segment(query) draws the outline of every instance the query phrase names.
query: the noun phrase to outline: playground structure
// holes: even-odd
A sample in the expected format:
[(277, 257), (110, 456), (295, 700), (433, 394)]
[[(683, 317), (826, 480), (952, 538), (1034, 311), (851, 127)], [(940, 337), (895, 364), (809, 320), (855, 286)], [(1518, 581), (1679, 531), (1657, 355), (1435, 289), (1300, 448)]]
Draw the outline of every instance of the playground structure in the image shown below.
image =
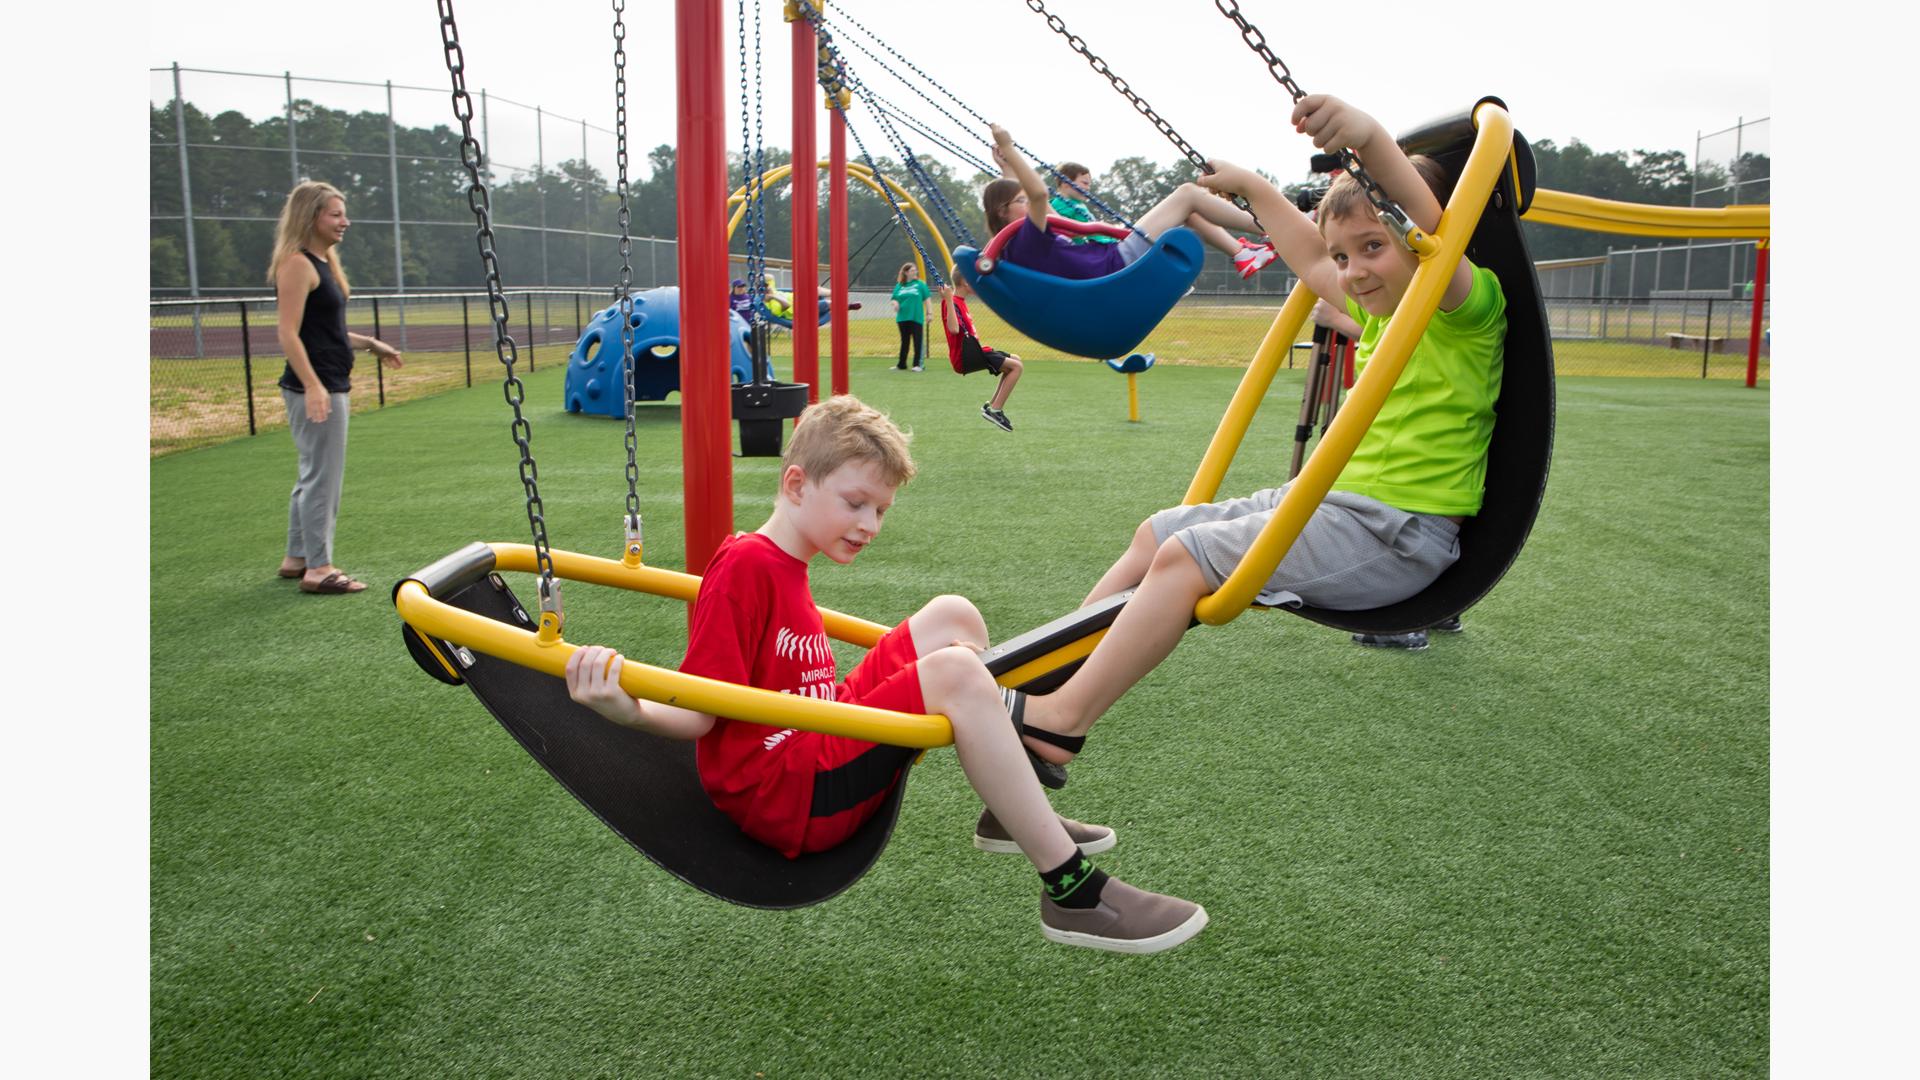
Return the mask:
[[(621, 357), (620, 306), (616, 303), (596, 313), (569, 355), (563, 395), (566, 412), (620, 417), (623, 413), (625, 363), (633, 363), (633, 401), (658, 401), (681, 388), (680, 293), (678, 287), (668, 286), (635, 293), (632, 299), (630, 355)], [(729, 312), (731, 325), (728, 369), (733, 383), (752, 381), (754, 373), (748, 346), (749, 326), (737, 313)]]
[[(818, 902), (846, 888), (876, 858), (892, 829), (900, 788), (852, 841), (811, 861), (781, 862), (724, 823), (710, 802), (673, 789), (666, 775), (691, 776), (691, 748), (601, 722), (551, 695), (575, 646), (564, 641), (556, 578), (575, 579), (692, 601), (699, 579), (642, 563), (637, 514), (630, 509), (626, 557), (616, 562), (547, 548), (529, 448), (520, 440), (535, 545), (474, 543), (417, 572), (393, 590), (409, 649), (423, 670), (449, 683), (468, 682), (535, 758), (607, 823), (665, 869), (704, 890), (738, 903), (783, 907)], [(1499, 428), (1488, 455), (1486, 508), (1462, 526), (1462, 559), (1417, 597), (1371, 611), (1338, 612), (1302, 607), (1299, 615), (1343, 629), (1398, 633), (1454, 616), (1486, 595), (1516, 557), (1537, 514), (1551, 452), (1553, 416), (1552, 348), (1518, 220), (1534, 196), (1531, 154), (1499, 99), (1486, 98), (1462, 115), (1402, 138), (1407, 150), (1441, 157), (1459, 179), (1433, 232), (1402, 230), (1420, 265), (1353, 393), (1234, 573), (1193, 609), (1196, 620), (1219, 626), (1245, 612), (1332, 485), (1403, 371), (1458, 262), (1474, 242), (1476, 261), (1502, 277), (1509, 298), (1509, 322)], [(719, 4), (685, 0), (680, 4), (680, 270), (684, 289), (682, 414), (688, 566), (702, 565), (732, 527), (731, 461), (723, 365), (699, 360), (726, 347), (725, 161), (719, 138)], [(723, 683), (631, 662), (620, 677), (627, 694), (737, 719), (912, 747), (947, 746), (953, 733), (945, 717), (895, 713)], [(1091, 652), (1127, 600), (1123, 592), (1004, 642), (982, 656), (1000, 684), (1037, 691), (1057, 685)], [(1213, 499), (1279, 366), (1304, 325), (1316, 298), (1302, 285), (1289, 297), (1257, 350), (1188, 489), (1187, 504)], [(813, 37), (818, 12), (802, 1), (787, 6), (794, 37), (794, 157), (812, 160), (811, 60), (830, 60)], [(844, 93), (830, 85), (835, 152), (830, 159), (832, 304), (846, 307)], [(794, 173), (794, 251), (815, 250), (813, 169)], [(540, 615), (536, 626), (497, 575), (503, 569), (540, 574)], [(817, 399), (818, 355), (815, 334), (794, 335), (794, 378)], [(870, 648), (885, 627), (823, 610), (829, 635)], [(805, 255), (795, 260), (794, 295), (817, 293), (816, 267)], [(845, 390), (844, 319), (835, 321), (834, 388)], [(450, 15), (442, 19), (459, 110), (459, 63)], [(549, 700), (528, 708), (538, 689)]]

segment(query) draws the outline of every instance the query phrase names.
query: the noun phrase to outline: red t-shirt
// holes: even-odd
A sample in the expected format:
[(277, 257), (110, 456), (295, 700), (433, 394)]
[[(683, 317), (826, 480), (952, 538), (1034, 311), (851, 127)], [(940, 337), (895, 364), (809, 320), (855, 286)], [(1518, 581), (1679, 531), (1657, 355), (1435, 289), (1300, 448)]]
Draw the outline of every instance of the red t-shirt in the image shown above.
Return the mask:
[(956, 373), (965, 373), (964, 365), (963, 340), (970, 338), (981, 350), (986, 348), (979, 340), (965, 300), (957, 295), (951, 298), (960, 328), (959, 334), (947, 328), (947, 299), (942, 298), (942, 325), (948, 343), (950, 364)]
[[(807, 565), (759, 533), (741, 533), (724, 539), (706, 568), (693, 610), (688, 650), (679, 670), (685, 673), (780, 692), (836, 701), (836, 664), (823, 623), (809, 590)], [(704, 787), (715, 805), (757, 839), (792, 855), (799, 852), (811, 800), (814, 769), (810, 761), (787, 762), (782, 750), (794, 741), (795, 730), (721, 718), (696, 745), (696, 763)]]

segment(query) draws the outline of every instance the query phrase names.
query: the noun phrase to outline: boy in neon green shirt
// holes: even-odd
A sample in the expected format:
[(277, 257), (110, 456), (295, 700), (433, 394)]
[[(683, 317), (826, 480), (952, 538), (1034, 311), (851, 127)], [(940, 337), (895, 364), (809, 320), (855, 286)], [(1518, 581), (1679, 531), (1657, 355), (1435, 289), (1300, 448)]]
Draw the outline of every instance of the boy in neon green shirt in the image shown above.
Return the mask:
[[(1375, 421), (1258, 598), (1265, 604), (1308, 603), (1332, 609), (1367, 609), (1396, 603), (1421, 591), (1459, 557), (1458, 524), (1481, 508), (1487, 452), (1503, 367), (1505, 299), (1496, 276), (1462, 258), (1448, 282), (1433, 317)], [(1172, 651), (1189, 624), (1195, 604), (1231, 574), (1279, 502), (1284, 486), (1239, 499), (1161, 511), (1140, 524), (1129, 547), (1087, 596), (1088, 603), (1137, 586), (1135, 593), (1081, 668), (1053, 693), (1014, 702), (1036, 769), (1045, 777), (1072, 757), (1099, 716)], [(1286, 264), (1318, 297), (1346, 297), (1348, 311), (1361, 325), (1357, 356), (1364, 364), (1404, 297), (1419, 263), (1377, 219), (1360, 185), (1349, 176), (1338, 179), (1318, 207), (1318, 227), (1267, 181), (1246, 168), (1215, 161), (1202, 186), (1245, 196)], [(1298, 101), (1291, 119), (1320, 149), (1352, 148), (1387, 194), (1425, 231), (1437, 229), (1446, 178), (1432, 161), (1410, 161), (1379, 122), (1333, 97), (1312, 94)]]

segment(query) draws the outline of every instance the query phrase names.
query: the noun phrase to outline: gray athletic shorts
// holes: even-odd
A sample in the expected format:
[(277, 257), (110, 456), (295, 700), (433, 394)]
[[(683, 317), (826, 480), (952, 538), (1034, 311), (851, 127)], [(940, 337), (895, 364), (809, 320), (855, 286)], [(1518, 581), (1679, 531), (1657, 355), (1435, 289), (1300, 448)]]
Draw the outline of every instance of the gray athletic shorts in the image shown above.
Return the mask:
[(1129, 265), (1148, 252), (1153, 244), (1153, 240), (1140, 230), (1134, 229), (1128, 236), (1119, 242), (1119, 250), (1123, 257)]
[[(1458, 526), (1444, 516), (1407, 512), (1363, 495), (1332, 490), (1310, 518), (1256, 600), (1266, 606), (1307, 604), (1331, 610), (1363, 610), (1394, 604), (1420, 592), (1459, 557)], [(1163, 510), (1149, 518), (1156, 544), (1176, 535), (1196, 560), (1206, 582), (1216, 590), (1239, 564), (1279, 504), (1287, 486), (1259, 491), (1249, 497)]]

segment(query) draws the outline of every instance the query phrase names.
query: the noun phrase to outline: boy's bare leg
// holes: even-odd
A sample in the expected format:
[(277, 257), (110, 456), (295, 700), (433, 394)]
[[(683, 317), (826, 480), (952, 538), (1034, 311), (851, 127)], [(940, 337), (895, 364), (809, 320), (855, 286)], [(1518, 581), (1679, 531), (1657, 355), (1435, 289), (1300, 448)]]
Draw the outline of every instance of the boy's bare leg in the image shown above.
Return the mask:
[(1225, 228), (1206, 219), (1197, 213), (1190, 214), (1185, 224), (1199, 235), (1204, 242), (1217, 250), (1231, 254), (1240, 251), (1240, 240)]
[(1136, 531), (1127, 549), (1098, 582), (1082, 603), (1083, 607), (1141, 583), (1152, 564), (1159, 545), (1155, 539), (1150, 523), (1143, 521)]
[(994, 679), (972, 650), (963, 646), (937, 649), (923, 656), (917, 667), (923, 699), (929, 710), (946, 715), (952, 724), (956, 752), (967, 778), (989, 810), (1040, 873), (1052, 870), (1079, 855), (1079, 850), (1044, 795), (1010, 722)]
[[(1211, 591), (1190, 553), (1178, 539), (1169, 538), (1156, 552), (1148, 572), (1111, 628), (1079, 670), (1054, 692), (1027, 700), (1024, 721), (1027, 725), (1066, 735), (1083, 735), (1112, 704), (1171, 653), (1188, 627), (1197, 601)], [(1042, 757), (1062, 764), (1071, 760), (1073, 754), (1030, 738), (1026, 744)]]
[(1009, 356), (1003, 362), (998, 384), (994, 395), (988, 404), (996, 410), (1003, 409), (1005, 403), (1019, 379), (1024, 366), (1017, 357)]
[(1157, 237), (1167, 229), (1187, 224), (1190, 217), (1197, 216), (1203, 221), (1221, 227), (1217, 231), (1200, 233), (1203, 241), (1230, 256), (1240, 251), (1239, 241), (1226, 230), (1257, 234), (1262, 231), (1253, 216), (1236, 205), (1197, 185), (1183, 184), (1139, 219), (1138, 227), (1150, 236)]

